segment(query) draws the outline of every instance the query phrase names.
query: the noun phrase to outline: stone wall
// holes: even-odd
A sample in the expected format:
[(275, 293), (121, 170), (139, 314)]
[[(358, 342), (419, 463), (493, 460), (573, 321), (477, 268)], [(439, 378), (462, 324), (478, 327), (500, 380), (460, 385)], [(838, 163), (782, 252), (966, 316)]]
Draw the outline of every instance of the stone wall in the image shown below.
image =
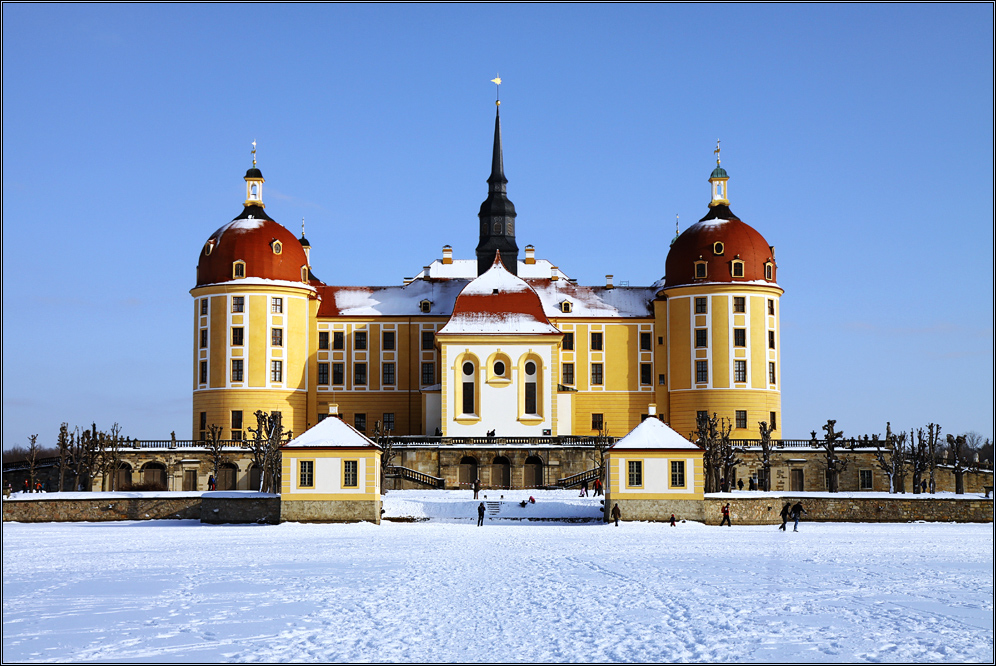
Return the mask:
[(718, 525), (722, 519), (721, 507), (729, 501), (731, 520), (734, 525), (777, 525), (781, 523), (780, 512), (785, 503), (801, 502), (806, 512), (801, 522), (905, 522), (916, 521), (993, 523), (994, 500), (968, 495), (958, 498), (938, 498), (927, 495), (892, 495), (888, 497), (819, 497), (785, 494), (784, 496), (724, 497), (707, 496), (702, 504), (705, 524)]
[(90, 522), (167, 519), (191, 519), (209, 523), (279, 523), (281, 507), (280, 497), (206, 497), (185, 495), (174, 497), (119, 498), (96, 496), (92, 499), (38, 499), (36, 494), (30, 499), (9, 499), (3, 501), (3, 520), (19, 522)]
[(619, 499), (607, 498), (605, 505), (605, 522), (612, 522), (611, 513), (613, 507), (618, 503), (621, 516), (620, 521), (635, 521), (668, 522), (672, 513), (678, 521), (687, 520), (700, 522), (704, 520), (702, 500), (653, 500)]
[(359, 522), (364, 521), (380, 525), (382, 502), (379, 498), (373, 501), (349, 501), (295, 500), (282, 502), (280, 513), (280, 520), (286, 522)]

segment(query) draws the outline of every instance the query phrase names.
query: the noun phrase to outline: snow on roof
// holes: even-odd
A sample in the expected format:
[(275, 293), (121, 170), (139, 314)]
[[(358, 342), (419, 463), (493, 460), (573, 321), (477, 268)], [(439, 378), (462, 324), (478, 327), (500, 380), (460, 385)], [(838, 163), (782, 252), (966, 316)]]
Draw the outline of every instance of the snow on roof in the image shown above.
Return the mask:
[(308, 284), (301, 282), (274, 279), (251, 277), (245, 278), (235, 278), (222, 282), (200, 285), (198, 285), (198, 288), (209, 286), (224, 284), (228, 286), (235, 284), (265, 286), (280, 286), (296, 288), (314, 292), (316, 288)]
[[(468, 284), (468, 280), (420, 280), (401, 286), (369, 287), (335, 286), (327, 286), (322, 289), (323, 301), (318, 314), (321, 317), (334, 316), (409, 316), (422, 315), (449, 316), (452, 312), (458, 294)], [(420, 305), (424, 301), (429, 301), (429, 312), (423, 312)]]
[[(562, 318), (607, 317), (648, 317), (653, 316), (652, 302), (656, 296), (658, 286), (644, 287), (595, 287), (583, 286), (563, 280), (552, 281), (548, 278), (526, 280), (539, 296), (548, 317)], [(571, 303), (570, 312), (564, 312), (561, 305), (565, 300)]]
[(211, 238), (219, 238), (227, 231), (240, 232), (244, 232), (261, 227), (266, 222), (265, 218), (239, 218), (231, 221), (222, 226), (211, 235)]
[(649, 450), (647, 449), (701, 451), (701, 448), (684, 437), (658, 419), (650, 417), (646, 419), (624, 437), (611, 446), (609, 450)]
[(521, 278), (509, 273), (497, 257), (490, 269), (469, 283), (457, 297), (451, 318), (439, 332), (440, 335), (449, 334), (561, 334), (549, 321), (537, 293)]
[[(446, 264), (437, 259), (429, 265), (429, 278), (435, 278), (464, 279), (471, 280), (477, 277), (478, 268), (476, 259), (463, 259), (453, 260), (452, 263)], [(548, 278), (552, 275), (553, 264), (547, 260), (537, 259), (534, 263), (528, 264), (521, 260), (517, 261), (517, 273), (520, 278)], [(424, 268), (414, 277), (418, 279), (426, 277)], [(567, 278), (560, 272), (561, 277)]]
[(338, 417), (328, 417), (286, 444), (281, 448), (378, 448), (374, 442)]

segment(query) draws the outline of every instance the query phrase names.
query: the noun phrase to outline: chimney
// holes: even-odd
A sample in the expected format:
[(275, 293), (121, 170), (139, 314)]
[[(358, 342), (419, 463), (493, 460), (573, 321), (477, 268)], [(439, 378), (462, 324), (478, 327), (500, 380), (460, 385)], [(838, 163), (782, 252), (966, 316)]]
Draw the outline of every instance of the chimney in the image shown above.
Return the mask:
[(328, 403), (328, 412), (329, 416), (338, 416), (338, 403)]
[(559, 274), (559, 270), (556, 266), (552, 266), (554, 267), (551, 267), (551, 281), (558, 281), (560, 278)]
[(653, 417), (655, 417), (657, 413), (657, 405), (654, 403), (652, 403), (648, 405), (648, 416)]
[(423, 279), (429, 279), (430, 277), (431, 265), (427, 265), (423, 267)]
[(535, 264), (535, 255), (534, 257), (535, 250), (533, 245), (527, 245), (525, 248), (525, 255), (524, 264)]
[(450, 245), (443, 245), (443, 253), (442, 264), (453, 264), (452, 253), (452, 249)]
[(614, 275), (609, 274), (607, 275), (606, 276), (606, 288), (609, 289), (615, 288), (613, 286), (613, 279)]

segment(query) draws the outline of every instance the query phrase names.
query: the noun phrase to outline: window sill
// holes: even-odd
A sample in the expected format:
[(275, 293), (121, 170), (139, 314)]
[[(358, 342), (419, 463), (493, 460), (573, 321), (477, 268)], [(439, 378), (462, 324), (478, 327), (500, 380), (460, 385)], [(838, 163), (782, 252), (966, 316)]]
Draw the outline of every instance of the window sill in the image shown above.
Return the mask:
[(477, 423), (481, 420), (480, 416), (473, 414), (462, 414), (454, 417), (454, 421), (459, 424), (464, 425), (469, 425)]
[(526, 425), (536, 425), (541, 423), (544, 421), (544, 417), (541, 415), (530, 414), (532, 415), (523, 415), (518, 418), (518, 421)]

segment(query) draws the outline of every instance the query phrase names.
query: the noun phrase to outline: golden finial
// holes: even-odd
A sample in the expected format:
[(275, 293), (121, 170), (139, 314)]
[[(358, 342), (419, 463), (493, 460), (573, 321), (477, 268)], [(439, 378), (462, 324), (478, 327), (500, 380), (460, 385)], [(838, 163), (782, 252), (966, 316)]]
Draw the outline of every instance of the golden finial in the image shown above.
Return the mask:
[(255, 138), (251, 145), (253, 146), (251, 153), (252, 155), (252, 160), (253, 168), (257, 167), (256, 166), (256, 143)]
[(302, 238), (306, 237), (305, 236), (305, 219), (306, 218), (302, 217)]
[(720, 141), (721, 140), (717, 139), (717, 146), (715, 150), (714, 149), (714, 153), (716, 156), (717, 162), (717, 166), (721, 165), (720, 164)]
[(500, 106), (499, 87), (502, 81), (500, 77), (496, 72), (496, 78), (490, 81), (496, 84), (496, 106)]

